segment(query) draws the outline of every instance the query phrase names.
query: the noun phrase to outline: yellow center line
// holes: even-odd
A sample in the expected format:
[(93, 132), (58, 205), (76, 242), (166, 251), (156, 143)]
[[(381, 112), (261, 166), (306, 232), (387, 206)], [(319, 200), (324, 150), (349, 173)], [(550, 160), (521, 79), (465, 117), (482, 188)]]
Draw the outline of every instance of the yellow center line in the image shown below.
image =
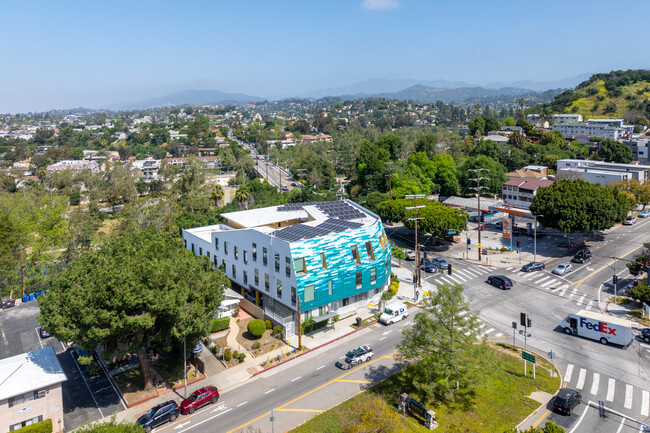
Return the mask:
[(305, 412), (316, 413), (320, 413), (324, 412), (324, 410), (310, 409), (289, 409), (283, 408), (285, 409), (276, 409), (277, 411), (290, 412)]
[(542, 416), (532, 425), (533, 430), (534, 429), (547, 417), (550, 412), (549, 410), (546, 410)]
[(358, 380), (354, 380), (348, 379), (349, 380), (343, 379), (338, 379), (340, 380), (336, 380), (336, 382), (351, 383), (364, 383), (369, 384), (374, 382), (371, 381)]

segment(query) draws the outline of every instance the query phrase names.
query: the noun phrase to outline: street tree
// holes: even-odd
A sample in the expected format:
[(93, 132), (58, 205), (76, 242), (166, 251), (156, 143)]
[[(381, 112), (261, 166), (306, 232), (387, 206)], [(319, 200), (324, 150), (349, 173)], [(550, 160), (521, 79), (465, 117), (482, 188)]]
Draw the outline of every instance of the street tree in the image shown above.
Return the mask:
[(626, 265), (631, 275), (637, 276), (646, 271), (650, 265), (650, 243), (643, 243), (643, 249), (628, 263)]
[(476, 177), (478, 172), (469, 171), (476, 169), (486, 169), (480, 172), (480, 177), (483, 178), (480, 183), (482, 193), (500, 194), (502, 185), (507, 179), (505, 175), (506, 169), (502, 164), (490, 157), (485, 155), (478, 155), (467, 158), (458, 169), (458, 178), (461, 189), (465, 194), (477, 193), (475, 189), (471, 189), (477, 187)]
[(623, 163), (626, 164), (634, 160), (634, 155), (630, 147), (620, 142), (610, 139), (604, 139), (599, 146), (598, 154), (601, 159), (607, 162)]
[(240, 210), (245, 210), (247, 209), (249, 204), (250, 194), (248, 190), (244, 187), (239, 187), (235, 193), (234, 197), (237, 202), (239, 206)]
[(567, 234), (580, 230), (590, 231), (603, 230), (610, 228), (616, 223), (624, 220), (632, 207), (629, 198), (617, 189), (610, 188), (578, 179), (559, 179), (549, 186), (539, 188), (529, 208), (543, 226), (558, 229)]
[(473, 399), (481, 369), (481, 363), (491, 357), (482, 355), (488, 350), (484, 339), (481, 344), (476, 344), (479, 337), (480, 328), (477, 313), (470, 310), (469, 302), (463, 295), (463, 287), (459, 284), (452, 285), (440, 284), (435, 292), (424, 295), (421, 305), (422, 311), (414, 316), (414, 326), (403, 329), (402, 341), (398, 344), (399, 357), (411, 365), (400, 373), (412, 384), (418, 394), (426, 399), (444, 403), (462, 402), (467, 403)]
[(178, 239), (169, 237), (165, 233), (151, 229), (124, 235), (94, 251), (86, 253), (72, 263), (61, 273), (51, 278), (48, 292), (38, 299), (41, 311), (39, 322), (61, 341), (72, 342), (89, 351), (101, 345), (109, 355), (137, 352), (146, 390), (152, 389), (151, 372), (145, 349), (156, 343), (161, 347), (180, 348), (185, 337), (192, 344), (209, 333), (210, 321), (223, 297), (223, 291), (230, 283), (221, 272), (212, 269), (210, 261), (204, 256), (197, 257), (187, 250)]

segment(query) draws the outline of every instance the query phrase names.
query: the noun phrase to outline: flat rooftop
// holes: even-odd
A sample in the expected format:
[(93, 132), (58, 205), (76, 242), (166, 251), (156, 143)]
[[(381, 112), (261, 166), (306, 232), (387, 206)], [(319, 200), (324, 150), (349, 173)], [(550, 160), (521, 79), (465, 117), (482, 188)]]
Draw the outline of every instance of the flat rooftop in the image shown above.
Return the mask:
[(66, 381), (67, 377), (63, 371), (52, 347), (45, 348), (6, 358), (0, 360), (0, 401), (35, 390), (42, 389), (49, 386)]

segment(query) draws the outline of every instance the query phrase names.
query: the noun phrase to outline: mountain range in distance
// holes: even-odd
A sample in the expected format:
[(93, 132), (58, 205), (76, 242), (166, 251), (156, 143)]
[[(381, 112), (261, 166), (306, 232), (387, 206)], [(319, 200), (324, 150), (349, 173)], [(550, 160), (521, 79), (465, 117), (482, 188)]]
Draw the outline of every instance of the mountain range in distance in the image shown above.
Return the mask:
[[(589, 78), (592, 74), (584, 74), (562, 80), (545, 82), (522, 81), (511, 83), (492, 82), (481, 87), (461, 81), (398, 79), (370, 79), (343, 87), (315, 90), (297, 95), (274, 99), (305, 98), (342, 97), (346, 99), (356, 99), (374, 97), (398, 100), (415, 100), (423, 102), (434, 102), (438, 100), (448, 103), (457, 103), (473, 99), (514, 96), (527, 97), (553, 89), (561, 89), (572, 88)], [(238, 93), (231, 93), (214, 90), (189, 89), (159, 97), (150, 98), (143, 100), (114, 104), (105, 108), (115, 110), (132, 110), (175, 106), (188, 104), (193, 105), (209, 105), (216, 104), (223, 105), (261, 102), (270, 99)]]

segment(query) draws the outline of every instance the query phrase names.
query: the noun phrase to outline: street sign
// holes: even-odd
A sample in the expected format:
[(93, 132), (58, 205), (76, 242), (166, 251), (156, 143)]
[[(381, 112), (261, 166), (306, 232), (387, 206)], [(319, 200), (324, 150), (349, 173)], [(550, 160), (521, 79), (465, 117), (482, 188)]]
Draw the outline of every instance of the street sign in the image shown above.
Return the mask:
[(273, 409), (269, 412), (270, 417), (270, 421), (273, 422), (275, 418), (275, 413), (276, 411), (277, 410)]
[(548, 358), (552, 360), (556, 357), (554, 352), (553, 351), (549, 351), (551, 352), (548, 352)]
[(513, 329), (517, 329), (517, 322), (512, 321), (514, 322), (512, 322), (512, 327)]
[(530, 362), (534, 364), (536, 363), (534, 355), (524, 351), (522, 351), (522, 358), (525, 360)]
[(511, 223), (509, 219), (504, 219), (502, 223), (503, 225), (503, 238), (506, 239), (510, 239), (511, 237)]

